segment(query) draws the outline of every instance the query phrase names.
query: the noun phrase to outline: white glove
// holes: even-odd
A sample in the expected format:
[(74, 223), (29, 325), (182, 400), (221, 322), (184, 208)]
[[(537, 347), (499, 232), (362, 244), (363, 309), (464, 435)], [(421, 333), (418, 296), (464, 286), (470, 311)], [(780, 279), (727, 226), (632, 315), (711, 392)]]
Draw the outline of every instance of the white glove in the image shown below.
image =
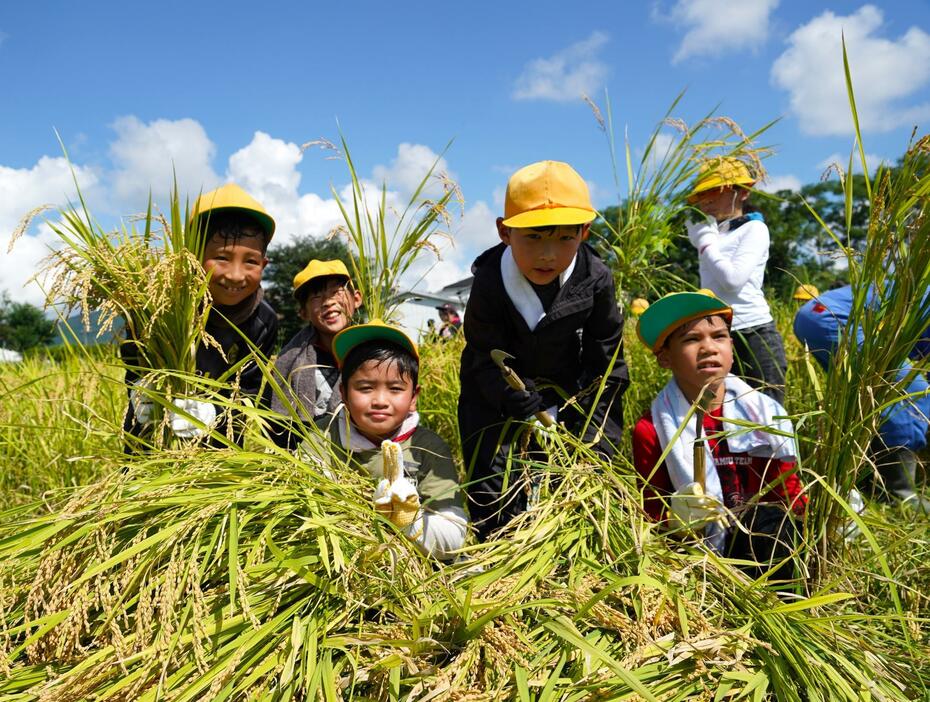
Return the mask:
[(133, 387), (130, 393), (130, 402), (132, 407), (135, 420), (139, 425), (148, 425), (152, 420), (153, 409), (154, 405), (151, 399), (146, 393), (150, 388), (148, 384), (141, 380), (138, 380), (133, 383)]
[(202, 427), (174, 411), (169, 412), (171, 430), (179, 439), (190, 439), (204, 435), (213, 424), (216, 418), (215, 406), (207, 402), (191, 399), (177, 399), (173, 401), (174, 407), (191, 416), (204, 426)]
[(693, 482), (674, 492), (670, 498), (670, 504), (673, 520), (677, 527), (683, 528), (691, 531), (699, 531), (713, 522), (726, 526), (726, 515), (724, 507), (718, 498), (704, 493), (703, 489), (699, 483)]
[[(845, 522), (844, 526), (839, 529), (840, 533), (848, 543), (856, 540), (860, 534), (861, 530), (856, 522), (850, 518)], [(862, 515), (866, 511), (866, 506), (861, 494), (857, 489), (853, 488), (849, 491), (848, 500), (849, 505), (858, 515)]]
[(405, 477), (401, 475), (392, 484), (386, 479), (382, 479), (378, 484), (375, 491), (373, 500), (375, 509), (398, 527), (405, 528), (415, 521), (420, 506), (418, 493), (415, 486)]
[(719, 237), (719, 232), (715, 220), (711, 218), (694, 223), (689, 221), (686, 224), (688, 237), (692, 244), (700, 253), (708, 246), (716, 242)]

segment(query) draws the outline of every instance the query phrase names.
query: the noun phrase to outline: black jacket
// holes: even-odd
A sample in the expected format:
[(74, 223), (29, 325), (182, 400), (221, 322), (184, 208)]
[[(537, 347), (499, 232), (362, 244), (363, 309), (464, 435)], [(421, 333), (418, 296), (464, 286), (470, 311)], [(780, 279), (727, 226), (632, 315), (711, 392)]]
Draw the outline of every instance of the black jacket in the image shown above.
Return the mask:
[[(219, 378), (246, 355), (250, 354), (251, 350), (243, 335), (267, 358), (271, 357), (275, 349), (278, 331), (278, 315), (268, 302), (262, 300), (251, 315), (236, 330), (215, 310), (211, 310), (205, 329), (223, 349), (223, 354), (214, 347), (201, 344), (198, 348), (196, 358), (196, 368), (199, 374), (211, 378)], [(255, 363), (251, 362), (244, 365), (239, 376), (239, 392), (254, 398), (258, 395), (262, 382), (262, 371)], [(121, 357), (128, 366), (138, 365), (135, 343), (131, 340), (125, 340), (121, 347)], [(142, 428), (135, 420), (131, 401), (124, 422), (124, 430), (136, 436), (141, 436)], [(131, 384), (140, 377), (132, 368), (127, 368), (125, 380), (131, 393)], [(259, 404), (268, 407), (270, 403), (270, 395), (267, 386), (262, 398), (258, 399)], [(220, 426), (217, 431), (225, 433), (225, 427)]]
[[(501, 244), (480, 254), (472, 268), (474, 279), (464, 318), (465, 347), (461, 361), (461, 392), (459, 402), (459, 425), (468, 463), (470, 449), (481, 430), (504, 423), (503, 400), (506, 384), (490, 356), (491, 349), (498, 348), (515, 357), (507, 363), (520, 377), (557, 387), (569, 398), (604, 376), (616, 356), (585, 439), (589, 440), (603, 423), (605, 442), (598, 447), (612, 456), (611, 444), (619, 445), (622, 422), (621, 397), (629, 382), (622, 346), (623, 320), (617, 306), (613, 279), (609, 270), (589, 245), (583, 243), (578, 251), (574, 270), (558, 293), (545, 317), (532, 332), (506, 293), (500, 270), (500, 260), (506, 245)], [(580, 399), (581, 411), (561, 410), (559, 418), (571, 430), (578, 431), (593, 403), (593, 392)], [(542, 391), (546, 403), (562, 405), (557, 392), (552, 388)]]

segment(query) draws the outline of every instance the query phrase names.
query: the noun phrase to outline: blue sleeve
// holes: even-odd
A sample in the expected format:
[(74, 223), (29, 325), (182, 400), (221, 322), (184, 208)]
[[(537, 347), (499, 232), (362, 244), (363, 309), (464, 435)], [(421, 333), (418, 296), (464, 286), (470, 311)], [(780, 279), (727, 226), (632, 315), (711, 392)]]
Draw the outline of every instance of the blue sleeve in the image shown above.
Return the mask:
[[(919, 396), (900, 401), (883, 412), (883, 422), (879, 431), (886, 445), (890, 447), (904, 446), (914, 451), (921, 451), (927, 444), (928, 417), (930, 417), (930, 395), (926, 394), (930, 387), (924, 374), (918, 372), (906, 389), (908, 395), (919, 394)], [(903, 380), (911, 368), (908, 363), (898, 371), (897, 380)]]

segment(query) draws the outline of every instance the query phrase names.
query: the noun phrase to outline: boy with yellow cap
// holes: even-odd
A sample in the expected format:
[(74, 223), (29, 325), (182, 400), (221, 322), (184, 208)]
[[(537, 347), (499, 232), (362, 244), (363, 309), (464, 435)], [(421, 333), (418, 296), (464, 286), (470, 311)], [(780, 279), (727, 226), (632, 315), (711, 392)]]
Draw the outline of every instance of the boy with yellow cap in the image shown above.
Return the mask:
[[(336, 335), (352, 324), (354, 316), (361, 303), (361, 294), (353, 287), (348, 269), (341, 260), (312, 260), (293, 278), (294, 296), (299, 305), (298, 314), (308, 324), (286, 343), (276, 361), (276, 369), (285, 382), (283, 390), (288, 402), (276, 394), (272, 396), (272, 410), (288, 416), (293, 408), (302, 422), (313, 422), (316, 418), (334, 412), (341, 402), (338, 366), (332, 350), (332, 342)], [(292, 444), (293, 435), (289, 432), (278, 433), (282, 443)]]
[[(509, 180), (505, 200), (505, 216), (496, 220), (500, 243), (479, 256), (473, 264), (474, 281), (466, 308), (463, 328), (466, 342), (461, 361), (461, 392), (457, 409), (465, 463), (470, 472), (468, 487), (470, 515), (482, 540), (525, 509), (529, 490), (518, 461), (511, 462), (511, 455), (519, 451), (525, 420), (544, 410), (570, 431), (581, 434), (605, 456), (612, 456), (620, 439), (622, 420), (621, 397), (629, 382), (622, 351), (622, 317), (618, 309), (612, 274), (586, 241), (590, 223), (596, 216), (585, 182), (569, 164), (545, 160), (520, 169)], [(496, 349), (511, 355), (510, 366), (527, 386), (523, 391), (510, 388), (490, 355)], [(597, 382), (604, 379), (604, 390), (597, 394)], [(577, 403), (564, 401), (577, 396)]]
[(777, 329), (762, 287), (769, 253), (769, 232), (761, 214), (757, 212), (746, 212), (747, 201), (756, 180), (745, 163), (737, 158), (728, 157), (709, 161), (702, 169), (687, 200), (705, 216), (700, 221), (687, 224), (688, 237), (698, 252), (701, 287), (709, 289), (733, 309), (732, 323), (734, 351), (740, 375), (782, 404), (787, 363), (782, 337)]
[[(197, 371), (206, 377), (215, 378), (222, 376), (251, 352), (249, 342), (266, 358), (272, 355), (277, 340), (278, 321), (276, 312), (264, 299), (261, 283), (263, 270), (267, 264), (266, 251), (275, 229), (275, 222), (260, 203), (238, 186), (231, 183), (200, 196), (193, 207), (196, 224), (206, 228), (202, 264), (210, 276), (208, 283), (212, 304), (205, 330), (218, 345), (200, 345), (196, 355)], [(196, 438), (216, 425), (216, 408), (208, 402), (187, 399), (174, 401), (180, 412), (171, 412), (170, 425), (174, 434), (181, 438)], [(144, 436), (152, 422), (152, 401), (137, 387), (130, 392), (131, 401), (124, 423), (127, 433), (136, 436)], [(253, 397), (258, 394), (262, 379), (260, 367), (248, 362), (237, 375), (240, 394)], [(129, 367), (125, 379), (131, 384), (139, 379), (132, 367), (136, 356), (134, 340), (127, 340), (120, 352)], [(216, 426), (222, 433), (225, 427)]]
[[(374, 508), (427, 554), (446, 561), (464, 545), (467, 523), (459, 488), (457, 472), (449, 448), (440, 436), (420, 425), (417, 410), (419, 359), (417, 345), (399, 328), (374, 320), (368, 323), (347, 328), (333, 338), (332, 350), (341, 370), (340, 384), (345, 406), (334, 416), (319, 417), (317, 424), (322, 433), (312, 435), (301, 447), (303, 454), (327, 466), (350, 465), (377, 480), (372, 499)], [(328, 445), (321, 443), (324, 436), (329, 439)]]
[[(656, 521), (667, 520), (673, 529), (703, 535), (711, 547), (737, 558), (748, 559), (763, 564), (780, 561), (790, 553), (796, 534), (793, 515), (801, 514), (807, 501), (795, 471), (796, 451), (792, 425), (781, 405), (730, 373), (733, 362), (733, 346), (730, 331), (733, 309), (707, 291), (668, 294), (654, 303), (640, 316), (637, 329), (640, 340), (654, 353), (660, 366), (671, 370), (672, 377), (634, 427), (633, 438), (634, 464), (644, 483), (644, 508)], [(730, 526), (731, 517), (738, 519), (745, 529)], [(688, 416), (697, 404), (697, 421)], [(708, 437), (704, 442), (698, 431)]]

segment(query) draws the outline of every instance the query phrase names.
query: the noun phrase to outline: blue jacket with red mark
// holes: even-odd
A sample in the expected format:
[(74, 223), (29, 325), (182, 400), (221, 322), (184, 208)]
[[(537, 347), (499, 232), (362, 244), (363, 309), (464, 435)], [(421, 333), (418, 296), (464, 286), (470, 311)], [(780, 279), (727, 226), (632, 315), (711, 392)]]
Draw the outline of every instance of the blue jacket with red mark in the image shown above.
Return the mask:
[[(844, 286), (823, 293), (800, 308), (794, 319), (794, 333), (801, 342), (805, 344), (822, 367), (827, 369), (849, 320), (853, 299), (851, 286)], [(930, 417), (930, 396), (925, 394), (907, 401), (898, 402), (883, 413), (884, 421), (879, 431), (886, 445), (890, 447), (903, 446), (915, 451), (923, 449), (927, 444), (928, 417)], [(911, 358), (917, 359), (930, 355), (930, 325), (924, 331), (910, 354)], [(925, 376), (918, 372), (907, 387), (908, 394), (927, 392), (929, 386)], [(911, 364), (905, 363), (898, 371), (897, 380), (901, 380), (911, 372)], [(857, 329), (857, 341), (861, 343), (863, 335), (862, 329)], [(872, 301), (872, 294), (869, 290), (868, 301)]]

